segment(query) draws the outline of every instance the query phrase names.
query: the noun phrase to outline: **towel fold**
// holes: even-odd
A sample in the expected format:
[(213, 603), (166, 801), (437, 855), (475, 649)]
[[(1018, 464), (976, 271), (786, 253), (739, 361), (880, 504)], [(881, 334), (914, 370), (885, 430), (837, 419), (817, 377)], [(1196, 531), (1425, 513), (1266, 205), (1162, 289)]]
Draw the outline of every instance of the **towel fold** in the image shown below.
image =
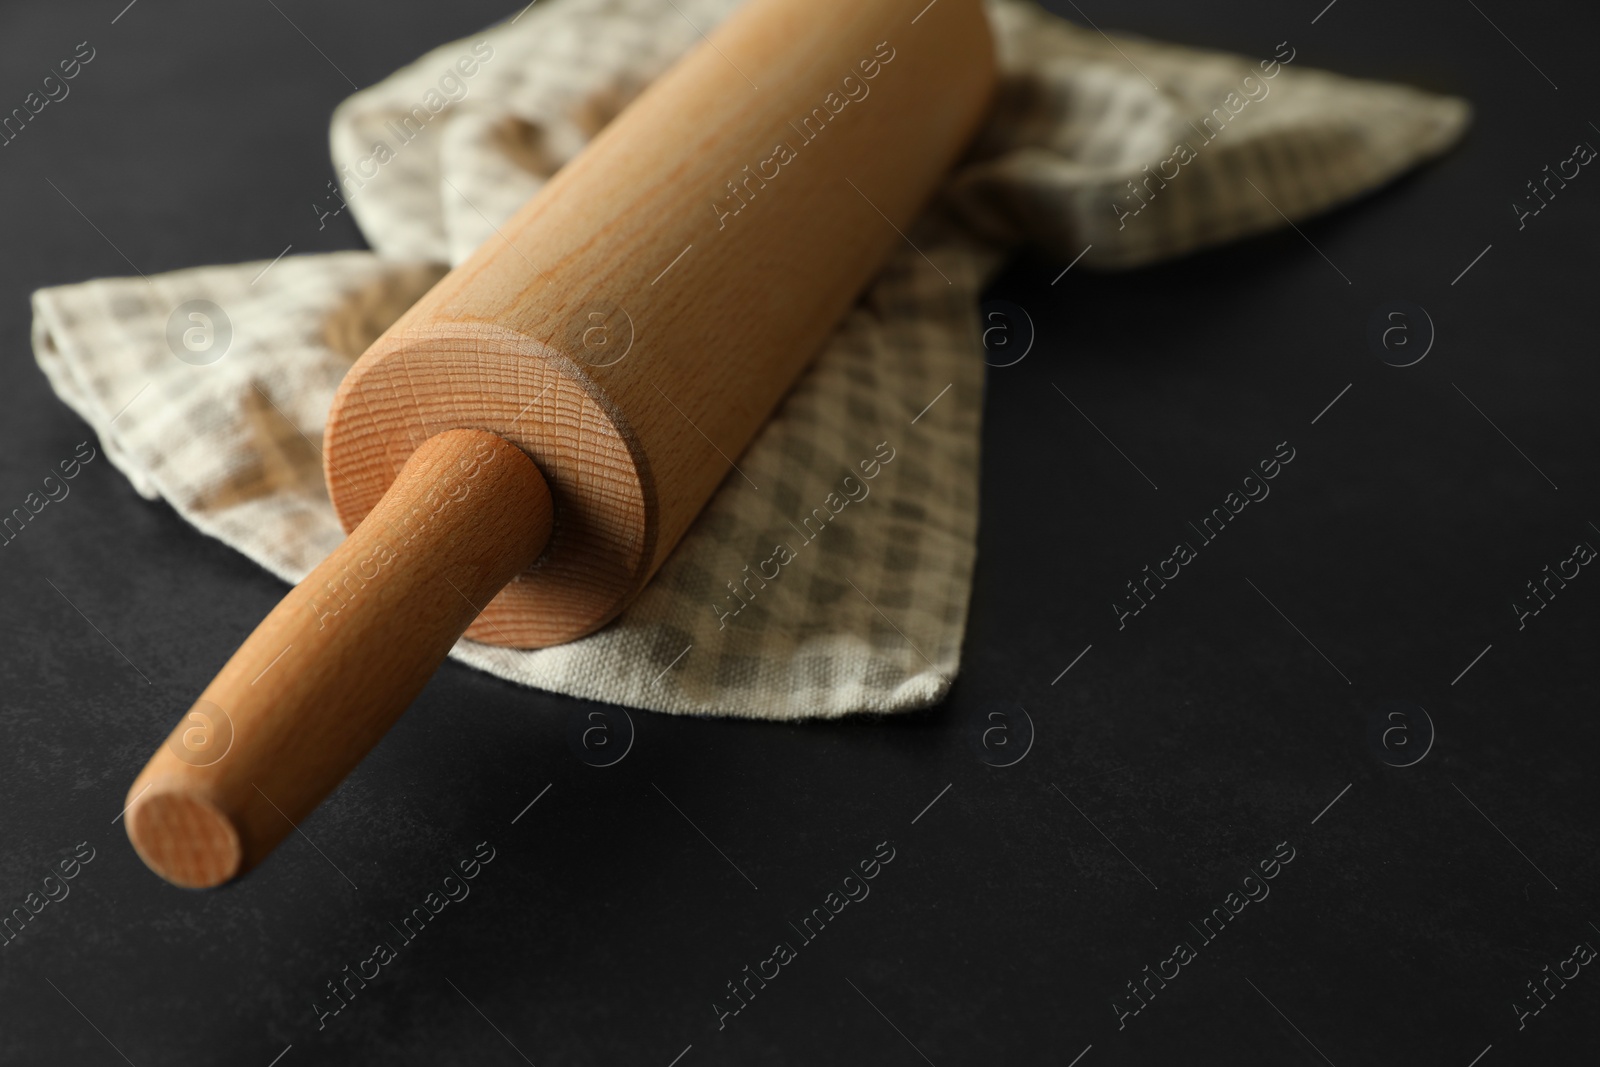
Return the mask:
[[(826, 345), (641, 597), (603, 631), (563, 646), (529, 652), (461, 640), (451, 655), (508, 680), (576, 696), (664, 712), (788, 719), (916, 709), (939, 701), (957, 672), (975, 558), (984, 359), (976, 298), (1008, 250), (1027, 241), (1084, 268), (1128, 268), (1287, 224), (1363, 193), (1450, 147), (1470, 114), (1463, 100), (1301, 68), (1289, 42), (1256, 61), (1082, 29), (1021, 0), (995, 0), (988, 7), (1001, 59), (1002, 90), (983, 130), (939, 197)], [(442, 46), (338, 106), (331, 129), (335, 177), (312, 210), (319, 221), (350, 210), (374, 251), (302, 256), (41, 289), (33, 295), (35, 356), (59, 396), (95, 429), (105, 453), (139, 490), (290, 582), (298, 581), (342, 539), (321, 474), (321, 436), (332, 393), (355, 357), (450, 266), (463, 260), (634, 96), (736, 6), (734, 0), (547, 0), (476, 36)]]

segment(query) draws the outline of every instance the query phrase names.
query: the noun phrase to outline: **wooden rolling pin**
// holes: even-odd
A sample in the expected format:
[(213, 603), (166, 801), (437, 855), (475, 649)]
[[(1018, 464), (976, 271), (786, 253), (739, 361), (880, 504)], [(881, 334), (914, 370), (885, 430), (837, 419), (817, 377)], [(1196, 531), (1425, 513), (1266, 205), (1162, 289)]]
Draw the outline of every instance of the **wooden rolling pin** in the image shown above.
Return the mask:
[(325, 432), (325, 479), (348, 539), (285, 598), (240, 647), (130, 787), (125, 826), (138, 855), (157, 873), (181, 887), (217, 886), (258, 864), (351, 770), (413, 700), (459, 637), (529, 649), (578, 639), (611, 621), (650, 579), (783, 396), (893, 249), (975, 130), (994, 89), (996, 65), (980, 0), (752, 0), (652, 85), (467, 260), (442, 279), (357, 361), (337, 392)]

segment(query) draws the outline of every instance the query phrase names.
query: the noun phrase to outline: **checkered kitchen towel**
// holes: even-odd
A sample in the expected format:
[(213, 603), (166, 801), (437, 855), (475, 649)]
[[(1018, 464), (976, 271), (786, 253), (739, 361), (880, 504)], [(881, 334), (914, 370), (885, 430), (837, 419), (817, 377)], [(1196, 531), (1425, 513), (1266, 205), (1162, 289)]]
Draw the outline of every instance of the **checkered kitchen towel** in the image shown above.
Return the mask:
[[(724, 486), (635, 605), (602, 632), (562, 647), (526, 652), (461, 641), (455, 657), (517, 683), (662, 712), (794, 718), (917, 708), (939, 701), (957, 670), (974, 559), (983, 367), (975, 298), (1007, 248), (1028, 240), (1086, 267), (1128, 267), (1281, 225), (1362, 193), (1449, 146), (1468, 122), (1464, 101), (1302, 69), (1290, 41), (1262, 60), (1203, 52), (1085, 30), (1019, 0), (990, 4), (1004, 75), (1001, 97), (974, 149), (911, 236), (928, 258), (906, 247), (893, 258), (740, 462), (762, 493)], [(108, 456), (146, 497), (164, 497), (191, 523), (295, 582), (342, 539), (322, 482), (318, 450), (331, 395), (353, 358), (451, 263), (460, 262), (636, 94), (734, 6), (734, 0), (546, 0), (480, 35), (441, 47), (337, 108), (330, 136), (338, 181), (312, 209), (317, 219), (350, 209), (375, 251), (305, 256), (44, 289), (34, 295), (36, 357), (60, 396), (96, 428)], [(780, 577), (733, 594), (728, 583), (777, 564)], [(847, 493), (843, 478), (865, 459), (878, 473)], [(420, 132), (397, 127), (419, 104), (433, 115)], [(819, 533), (802, 521), (820, 508), (830, 517)]]

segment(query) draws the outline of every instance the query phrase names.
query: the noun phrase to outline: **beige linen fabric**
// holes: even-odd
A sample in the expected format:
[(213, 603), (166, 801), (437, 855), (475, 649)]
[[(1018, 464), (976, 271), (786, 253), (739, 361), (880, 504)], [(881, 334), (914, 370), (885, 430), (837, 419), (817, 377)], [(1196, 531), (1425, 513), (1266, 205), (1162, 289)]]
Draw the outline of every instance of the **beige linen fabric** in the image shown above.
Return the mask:
[[(1127, 38), (1110, 39), (1015, 0), (989, 6), (1004, 69), (1004, 89), (972, 153), (836, 333), (636, 604), (602, 632), (561, 647), (527, 652), (462, 641), (451, 654), (476, 667), (529, 686), (656, 711), (788, 719), (919, 708), (940, 700), (957, 671), (975, 554), (983, 367), (976, 298), (1007, 248), (1028, 240), (1081, 267), (1129, 267), (1284, 224), (1364, 192), (1449, 146), (1468, 122), (1465, 102), (1300, 68), (1289, 44), (1264, 62)], [(633, 96), (723, 18), (735, 0), (544, 0), (510, 21), (441, 48), (343, 103), (334, 115), (330, 142), (344, 197), (329, 193), (314, 213), (351, 210), (373, 249), (57, 286), (34, 294), (36, 358), (60, 397), (94, 427), (112, 461), (146, 497), (167, 499), (186, 520), (294, 582), (342, 539), (322, 482), (319, 447), (331, 395), (354, 356), (451, 264), (462, 260)], [(215, 354), (224, 331), (182, 307), (200, 299), (220, 307), (229, 327), (225, 354), (209, 363), (183, 347), (184, 330)]]

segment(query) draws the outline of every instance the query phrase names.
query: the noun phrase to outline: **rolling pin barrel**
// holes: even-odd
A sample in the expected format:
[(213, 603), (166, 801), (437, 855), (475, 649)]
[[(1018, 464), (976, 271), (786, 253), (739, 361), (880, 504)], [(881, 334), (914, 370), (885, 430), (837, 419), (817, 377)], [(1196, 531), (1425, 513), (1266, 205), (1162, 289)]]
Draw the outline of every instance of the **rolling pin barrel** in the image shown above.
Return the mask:
[(995, 61), (981, 0), (751, 0), (651, 85), (520, 210), (391, 326), (351, 368), (334, 398), (325, 433), (325, 473), (334, 508), (350, 536), (247, 640), (130, 788), (127, 829), (139, 853), (156, 872), (181, 885), (215, 886), (256, 864), (334, 788), (415, 696), (459, 636), (526, 649), (575, 640), (610, 622), (650, 579), (812, 357), (893, 250), (974, 132), (995, 88)]

